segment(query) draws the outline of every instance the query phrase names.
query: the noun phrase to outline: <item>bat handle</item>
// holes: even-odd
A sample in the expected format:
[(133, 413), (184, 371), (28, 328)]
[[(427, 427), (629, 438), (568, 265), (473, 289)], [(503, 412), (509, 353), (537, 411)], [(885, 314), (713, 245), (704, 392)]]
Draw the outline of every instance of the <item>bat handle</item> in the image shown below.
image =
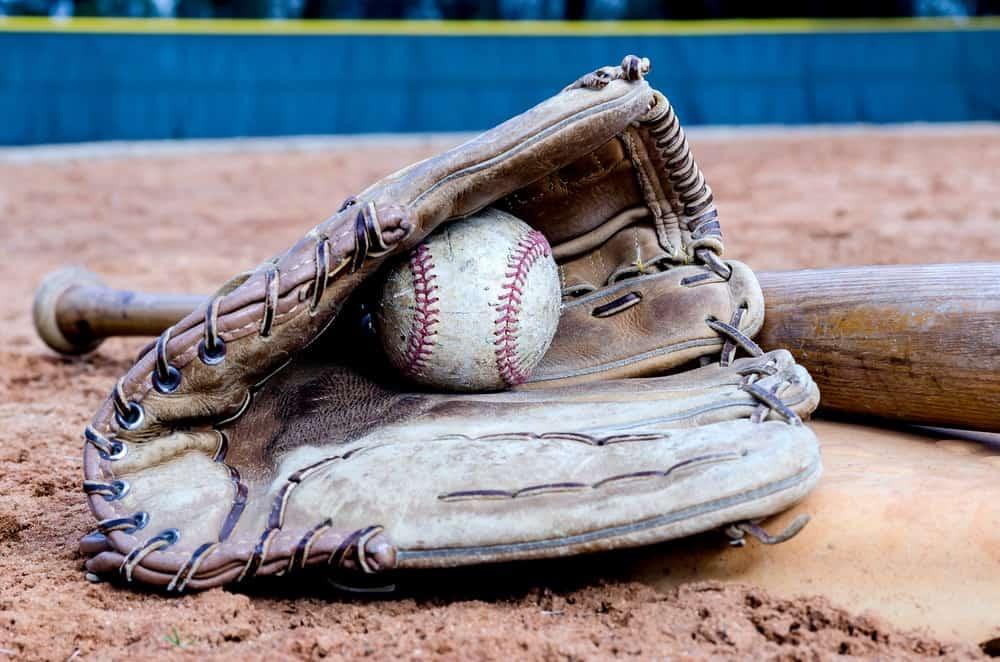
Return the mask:
[(206, 300), (196, 295), (146, 294), (110, 288), (93, 273), (80, 267), (66, 267), (48, 275), (37, 290), (33, 306), (33, 319), (37, 333), (50, 348), (62, 354), (78, 355), (93, 351), (109, 336), (154, 336), (178, 321)]

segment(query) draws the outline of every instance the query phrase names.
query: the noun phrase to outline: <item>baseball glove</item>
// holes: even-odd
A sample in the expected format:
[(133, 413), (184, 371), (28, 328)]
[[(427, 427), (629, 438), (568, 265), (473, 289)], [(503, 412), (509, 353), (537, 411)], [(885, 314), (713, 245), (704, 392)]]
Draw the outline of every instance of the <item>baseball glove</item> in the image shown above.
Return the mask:
[[(85, 487), (98, 527), (80, 542), (90, 573), (165, 586), (170, 590), (205, 588), (316, 565), (347, 574), (567, 555), (650, 543), (726, 526), (737, 539), (745, 531), (773, 543), (753, 522), (791, 506), (812, 488), (821, 472), (817, 441), (800, 420), (816, 407), (819, 393), (809, 376), (785, 351), (762, 352), (751, 339), (763, 321), (763, 299), (755, 277), (746, 266), (722, 259), (721, 230), (712, 197), (668, 101), (644, 81), (649, 61), (628, 55), (620, 65), (590, 73), (537, 107), (458, 147), (404, 169), (355, 196), (283, 255), (228, 282), (205, 305), (163, 333), (119, 382), (84, 434)], [(529, 381), (511, 392), (460, 395), (417, 391), (385, 372), (364, 331), (364, 285), (386, 261), (413, 248), (439, 224), (468, 216), (490, 205), (516, 215), (546, 235), (562, 271), (564, 306), (554, 343)]]

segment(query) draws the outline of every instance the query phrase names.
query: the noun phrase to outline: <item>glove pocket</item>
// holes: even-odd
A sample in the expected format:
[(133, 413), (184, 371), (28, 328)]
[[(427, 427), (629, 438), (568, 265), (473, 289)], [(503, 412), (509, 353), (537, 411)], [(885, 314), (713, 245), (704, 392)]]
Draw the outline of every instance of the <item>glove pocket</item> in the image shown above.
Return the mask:
[(729, 262), (732, 272), (729, 280), (702, 266), (681, 266), (624, 280), (564, 303), (557, 333), (548, 352), (528, 383), (527, 387), (586, 382), (595, 380), (663, 374), (700, 358), (719, 353), (726, 341), (706, 321), (717, 320), (730, 324), (747, 336), (753, 336), (763, 323), (763, 297), (753, 272), (741, 263)]

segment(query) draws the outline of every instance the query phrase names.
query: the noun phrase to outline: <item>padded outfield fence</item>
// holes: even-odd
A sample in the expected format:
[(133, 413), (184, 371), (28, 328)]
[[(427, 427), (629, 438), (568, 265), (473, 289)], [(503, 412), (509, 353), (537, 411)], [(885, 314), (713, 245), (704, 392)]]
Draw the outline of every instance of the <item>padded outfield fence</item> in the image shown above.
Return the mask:
[(792, 124), (937, 121), (994, 121), (1000, 119), (1000, 20), (985, 18), (956, 22), (919, 19), (836, 21), (799, 20), (611, 23), (165, 20), (0, 18), (0, 144), (16, 145), (60, 142), (318, 134), (472, 131), (490, 126), (544, 99), (592, 67), (617, 63), (628, 52), (652, 59), (651, 82), (670, 97), (686, 125)]

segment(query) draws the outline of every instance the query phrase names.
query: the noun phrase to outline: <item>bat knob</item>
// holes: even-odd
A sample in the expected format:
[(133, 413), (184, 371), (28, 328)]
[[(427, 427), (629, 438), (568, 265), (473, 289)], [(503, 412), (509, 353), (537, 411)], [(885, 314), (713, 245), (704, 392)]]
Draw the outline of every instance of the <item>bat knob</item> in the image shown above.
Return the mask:
[(81, 267), (71, 266), (53, 272), (46, 276), (37, 289), (33, 305), (33, 319), (35, 328), (39, 336), (49, 348), (62, 354), (79, 355), (93, 351), (103, 342), (103, 338), (94, 338), (88, 324), (82, 320), (73, 325), (60, 324), (61, 310), (59, 304), (61, 299), (69, 290), (81, 286), (90, 286), (105, 287), (104, 283), (93, 273)]

